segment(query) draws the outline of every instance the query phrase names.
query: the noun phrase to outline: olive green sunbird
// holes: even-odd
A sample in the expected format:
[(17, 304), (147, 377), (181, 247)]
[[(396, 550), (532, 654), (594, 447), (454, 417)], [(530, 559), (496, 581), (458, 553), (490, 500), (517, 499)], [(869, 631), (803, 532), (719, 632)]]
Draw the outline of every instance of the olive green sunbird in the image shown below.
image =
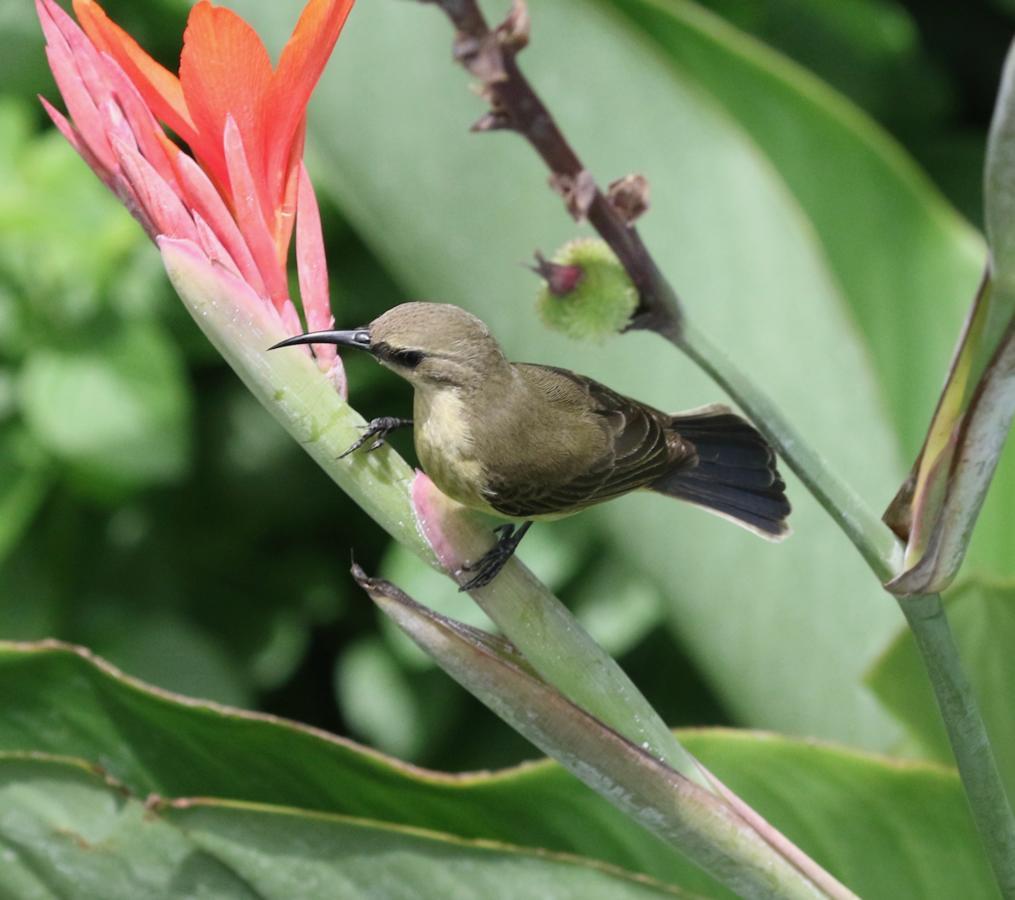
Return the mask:
[(510, 557), (534, 519), (560, 518), (642, 487), (701, 506), (768, 539), (779, 540), (788, 533), (786, 519), (790, 510), (772, 448), (752, 425), (720, 404), (671, 415), (619, 394), (589, 378), (564, 369), (509, 361), (483, 321), (454, 305), (414, 302), (392, 308), (365, 327), (346, 331), (323, 331), (289, 338), (271, 348), (302, 344), (329, 343), (361, 349), (414, 385), (413, 419), (375, 418), (347, 454), (373, 439), (369, 449), (378, 448), (392, 429), (413, 424), (415, 449), (423, 469), (443, 493), (471, 508), (523, 523), (498, 527), (498, 543), (480, 559), (465, 568), (472, 576), (462, 587), (463, 591), (488, 584)]

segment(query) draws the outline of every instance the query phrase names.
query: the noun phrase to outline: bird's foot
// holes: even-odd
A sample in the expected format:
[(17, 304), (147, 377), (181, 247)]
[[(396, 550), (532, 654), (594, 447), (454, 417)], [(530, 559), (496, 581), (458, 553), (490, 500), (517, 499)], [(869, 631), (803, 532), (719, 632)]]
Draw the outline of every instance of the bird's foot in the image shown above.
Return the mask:
[(364, 431), (363, 435), (359, 438), (344, 452), (338, 458), (343, 459), (357, 450), (372, 439), (372, 443), (367, 448), (367, 452), (375, 451), (385, 444), (387, 436), (393, 431), (399, 428), (413, 425), (413, 420), (394, 417), (379, 417), (372, 420), (364, 426), (360, 426)]
[(469, 591), (483, 587), (491, 583), (512, 556), (521, 540), (531, 525), (531, 522), (526, 522), (519, 527), (509, 524), (502, 525), (495, 529), (498, 538), (494, 546), (475, 562), (463, 565), (461, 571), (465, 573), (475, 573), (471, 578), (460, 586), (459, 592)]

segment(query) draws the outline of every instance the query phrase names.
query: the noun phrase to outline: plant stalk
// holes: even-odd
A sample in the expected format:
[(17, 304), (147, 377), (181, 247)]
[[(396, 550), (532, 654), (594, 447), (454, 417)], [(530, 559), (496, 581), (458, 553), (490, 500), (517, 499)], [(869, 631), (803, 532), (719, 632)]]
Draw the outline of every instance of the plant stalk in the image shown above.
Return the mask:
[(434, 613), (391, 584), (354, 570), (354, 577), (387, 615), (449, 674), (529, 740), (645, 828), (652, 831), (743, 898), (798, 900), (857, 900), (855, 895), (807, 856), (705, 770), (710, 789), (688, 781), (571, 702), (518, 661), (512, 650), (489, 640), (488, 636)]
[(940, 595), (931, 594), (898, 598), (927, 671), (950, 742), (973, 818), (1003, 898), (1015, 898), (1015, 819), (996, 762), (991, 744), (971, 686), (965, 674)]
[[(962, 664), (939, 594), (896, 597), (918, 646), (950, 743), (974, 821), (1003, 897), (1015, 899), (1015, 816), (1009, 803), (980, 710)], [(891, 581), (904, 567), (903, 547), (892, 532), (828, 466), (821, 456), (807, 445), (768, 397), (726, 355), (685, 319), (667, 338), (697, 363), (744, 409), (802, 481), (844, 531), (882, 582)]]
[[(522, 654), (538, 675), (566, 698), (703, 789), (713, 791), (712, 782), (704, 774), (699, 762), (687, 752), (619, 665), (590, 636), (561, 601), (514, 556), (490, 584), (469, 592), (472, 598)], [(426, 476), (418, 475), (411, 491), (421, 531), (435, 551), (443, 569), (450, 574), (459, 570), (464, 562), (480, 557), (489, 547), (491, 536), (482, 519), (442, 494)]]
[[(334, 389), (305, 352), (297, 347), (268, 353), (264, 349), (285, 336), (274, 330), (271, 322), (253, 313), (245, 316), (215, 277), (194, 266), (187, 255), (166, 244), (163, 251), (170, 277), (196, 322), (258, 400), (328, 474), (364, 510), (393, 537), (431, 565), (449, 568), (434, 552), (435, 536), (468, 558), (476, 558), (488, 548), (492, 535), (486, 524), (434, 490), (432, 497), (416, 494), (417, 474), (391, 447), (341, 456), (361, 434), (365, 421)], [(518, 559), (511, 559), (492, 584), (472, 593), (476, 600), (541, 675), (582, 708), (695, 783), (712, 791), (699, 766), (618, 664), (587, 633), (568, 610)], [(429, 515), (420, 517), (420, 499), (425, 499)]]
[(836, 474), (821, 455), (808, 444), (767, 395), (714, 343), (685, 319), (675, 331), (662, 335), (686, 354), (716, 382), (745, 412), (848, 537), (880, 580), (885, 582), (897, 574), (903, 561), (903, 547), (896, 537), (855, 491)]

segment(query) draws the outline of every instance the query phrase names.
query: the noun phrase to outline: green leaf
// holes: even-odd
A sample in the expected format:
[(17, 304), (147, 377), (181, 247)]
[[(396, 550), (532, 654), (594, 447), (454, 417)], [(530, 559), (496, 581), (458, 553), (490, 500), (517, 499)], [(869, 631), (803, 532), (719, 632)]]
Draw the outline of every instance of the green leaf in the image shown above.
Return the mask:
[(705, 0), (701, 4), (815, 72), (895, 131), (920, 129), (923, 140), (954, 102), (946, 74), (933, 64), (921, 43), (917, 22), (898, 0), (772, 0), (763, 4), (745, 3), (740, 0)]
[(303, 897), (348, 896), (423, 898), (526, 898), (550, 896), (573, 900), (686, 896), (681, 890), (592, 861), (492, 843), (470, 843), (441, 834), (327, 817), (199, 803), (187, 809), (167, 813), (168, 819), (179, 826), (205, 852), (229, 866), (262, 894), (280, 900)]
[[(593, 0), (532, 2), (533, 41), (520, 60), (601, 183), (637, 168), (652, 184), (653, 207), (642, 229), (694, 318), (752, 373), (842, 475), (870, 499), (888, 498), (901, 478), (900, 458), (865, 347), (811, 219), (746, 130), (702, 90), (701, 80), (677, 70), (641, 30)], [(533, 305), (536, 283), (519, 265), (537, 246), (548, 253), (574, 235), (574, 226), (546, 184), (545, 172), (528, 147), (510, 135), (469, 136), (465, 129), (483, 113), (483, 104), (467, 91), (467, 77), (447, 60), (452, 31), (432, 5), (374, 3), (357, 6), (310, 111), (310, 170), (413, 295), (457, 303), (485, 318), (513, 357), (571, 367), (664, 409), (686, 408), (721, 399), (717, 390), (686, 361), (652, 335), (633, 334), (596, 349), (565, 342), (541, 329)], [(794, 482), (790, 484), (795, 535), (776, 548), (702, 513), (658, 496), (627, 498), (604, 507), (597, 520), (637, 568), (665, 591), (670, 623), (734, 714), (747, 723), (887, 748), (897, 739), (896, 727), (861, 687), (862, 674), (894, 630), (898, 615), (819, 507)], [(236, 5), (266, 35), (285, 35), (292, 18), (279, 5), (246, 0)], [(370, 71), (369, 103), (363, 102), (362, 79)], [(568, 65), (562, 68), (559, 47), (567, 47)]]
[(685, 863), (658, 841), (646, 835), (561, 771), (520, 769), (509, 776), (449, 777), (416, 769), (350, 743), (289, 722), (158, 694), (80, 651), (58, 645), (0, 645), (0, 751), (36, 751), (71, 754), (97, 762), (138, 795), (207, 796), (296, 807), (388, 821), (392, 823), (591, 856), (664, 878), (688, 871)]
[(33, 456), (34, 445), (27, 442), (22, 429), (0, 428), (0, 567), (9, 552), (16, 544), (43, 501), (51, 475), (39, 466)]
[(181, 885), (188, 884), (225, 897), (249, 897), (236, 891), (244, 886), (213, 859), (198, 852), (182, 834), (146, 810), (142, 802), (127, 796), (114, 784), (106, 782), (87, 762), (65, 758), (33, 758), (4, 755), (0, 759), (0, 894), (12, 898), (56, 898), (72, 896), (84, 900), (120, 897), (153, 898), (167, 895), (172, 876), (177, 872), (184, 876)]
[(19, 399), (30, 432), (48, 451), (67, 464), (73, 476), (89, 490), (100, 493), (177, 479), (189, 461), (189, 396), (185, 388), (183, 367), (174, 346), (159, 328), (139, 325), (114, 334), (108, 341), (73, 348), (37, 350), (30, 355), (20, 376)]
[[(124, 677), (80, 651), (54, 644), (26, 645), (0, 644), (0, 751), (70, 754), (97, 764), (139, 798), (154, 793), (165, 797), (210, 796), (234, 801), (281, 805), (448, 833), (464, 839), (483, 839), (586, 856), (696, 890), (708, 889), (686, 862), (553, 764), (541, 763), (495, 773), (448, 776), (407, 766), (349, 742), (272, 717), (234, 711), (157, 692)], [(924, 764), (905, 764), (809, 742), (726, 731), (688, 731), (680, 736), (696, 756), (771, 822), (866, 898), (942, 898), (990, 895), (990, 877), (971, 825), (957, 778), (952, 771)]]
[(996, 302), (999, 308), (985, 333), (986, 343), (991, 344), (998, 339), (998, 328), (1003, 328), (1015, 313), (1015, 296), (1011, 293), (1015, 286), (1015, 44), (1012, 44), (1006, 59), (989, 135), (984, 177), (984, 211), (987, 236), (991, 251), (992, 276), (1006, 287), (1006, 291)]
[(700, 745), (686, 734), (685, 741), (727, 785), (864, 898), (995, 896), (996, 888), (953, 770), (936, 766), (868, 755), (803, 741), (792, 741), (776, 735), (705, 731)]
[[(1015, 683), (1015, 660), (1011, 649), (1015, 644), (1015, 585), (970, 581), (950, 592), (945, 601), (945, 608), (967, 673), (980, 704), (1001, 773), (1010, 797), (1015, 796), (1015, 720), (1011, 715), (1012, 687)], [(917, 648), (908, 630), (903, 629), (870, 673), (867, 680), (879, 698), (906, 726), (911, 733), (935, 759), (951, 761), (951, 750)]]
[(0, 757), (0, 894), (21, 899), (72, 896), (81, 900), (132, 900), (163, 897), (260, 898), (267, 900), (316, 900), (323, 897), (443, 898), (458, 897), (525, 898), (549, 895), (564, 898), (651, 898), (678, 894), (667, 886), (589, 861), (496, 844), (466, 842), (447, 835), (289, 809), (252, 806), (204, 800), (147, 803), (106, 782), (82, 761)]
[[(988, 271), (971, 309), (919, 459), (888, 512), (889, 521), (903, 525), (901, 531), (907, 535), (907, 571), (892, 582), (890, 588), (899, 594), (932, 593), (946, 589), (960, 568), (1015, 415), (1015, 342), (1011, 333), (1015, 317), (1015, 139), (1015, 51), (1009, 49), (989, 134), (984, 179), (984, 208), (990, 254)], [(994, 530), (1005, 527), (994, 521)]]

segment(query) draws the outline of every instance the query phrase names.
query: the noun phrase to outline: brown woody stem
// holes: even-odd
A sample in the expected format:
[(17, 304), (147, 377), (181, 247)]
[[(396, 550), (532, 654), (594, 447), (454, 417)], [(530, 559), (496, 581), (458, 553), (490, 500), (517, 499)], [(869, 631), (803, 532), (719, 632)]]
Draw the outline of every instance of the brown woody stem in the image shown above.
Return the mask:
[(683, 317), (677, 295), (660, 271), (622, 205), (618, 206), (600, 189), (517, 64), (516, 57), (527, 41), (528, 19), (523, 5), (517, 0), (506, 22), (491, 30), (476, 0), (422, 0), (436, 5), (448, 16), (456, 30), (454, 58), (479, 80), (492, 110), (473, 127), (478, 131), (512, 129), (528, 141), (551, 171), (551, 185), (563, 196), (571, 214), (578, 220), (587, 219), (620, 260), (638, 291), (641, 302), (632, 319), (631, 329), (654, 330), (672, 339), (679, 335)]

